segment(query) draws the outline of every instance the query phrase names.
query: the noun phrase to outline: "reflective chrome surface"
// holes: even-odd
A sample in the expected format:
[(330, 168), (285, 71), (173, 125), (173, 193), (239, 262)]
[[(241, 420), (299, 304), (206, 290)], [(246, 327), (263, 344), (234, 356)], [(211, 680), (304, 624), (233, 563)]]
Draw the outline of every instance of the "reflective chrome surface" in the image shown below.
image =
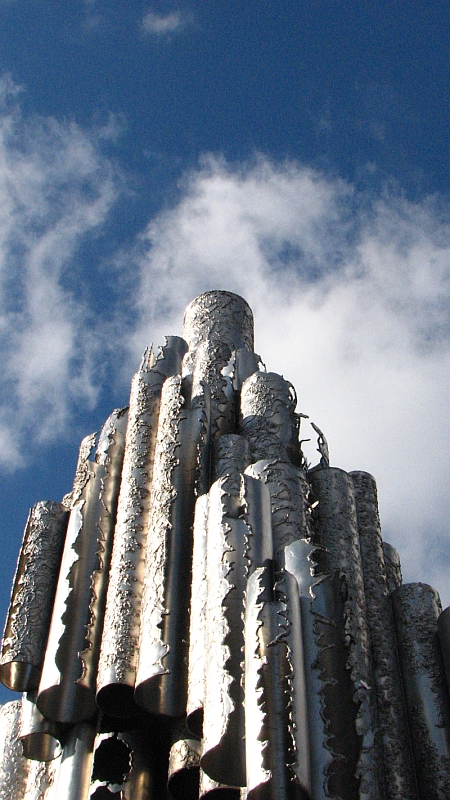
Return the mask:
[(0, 800), (360, 800), (448, 800), (450, 796), (450, 608), (441, 614), (438, 595), (425, 584), (402, 585), (400, 559), (394, 548), (382, 541), (375, 481), (369, 474), (332, 468), (326, 437), (314, 422), (319, 462), (311, 468), (302, 452), (295, 389), (283, 376), (267, 371), (253, 348), (253, 318), (246, 301), (232, 293), (212, 291), (198, 297), (187, 307), (182, 337), (169, 337), (157, 358), (148, 350), (131, 386), (130, 409), (112, 413), (98, 438), (93, 434), (82, 441), (73, 487), (61, 503), (39, 502), (30, 514), (19, 559), (0, 661), (0, 680), (27, 696), (0, 709)]

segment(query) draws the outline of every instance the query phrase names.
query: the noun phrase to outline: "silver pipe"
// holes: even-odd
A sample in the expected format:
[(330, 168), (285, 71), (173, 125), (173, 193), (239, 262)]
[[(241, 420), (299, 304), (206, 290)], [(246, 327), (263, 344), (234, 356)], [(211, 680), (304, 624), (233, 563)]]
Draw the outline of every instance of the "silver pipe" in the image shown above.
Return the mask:
[(195, 734), (201, 737), (203, 722), (203, 711), (205, 691), (205, 650), (207, 587), (206, 553), (207, 549), (207, 527), (209, 507), (209, 494), (198, 497), (196, 504), (193, 533), (193, 553), (191, 591), (188, 672), (188, 687), (186, 711), (188, 729)]
[(83, 721), (70, 729), (62, 755), (56, 783), (55, 796), (58, 800), (88, 800), (93, 758), (93, 750), (96, 731), (95, 726)]
[(109, 417), (102, 430), (97, 448), (95, 463), (84, 459), (81, 483), (76, 478), (69, 523), (63, 555), (43, 670), (37, 700), (38, 708), (44, 716), (58, 722), (72, 724), (96, 715), (95, 693), (97, 668), (106, 599), (107, 581), (110, 561), (124, 446), (127, 418), (126, 411), (116, 411)]
[(201, 744), (199, 740), (191, 738), (182, 738), (174, 742), (171, 747), (169, 757), (168, 780), (168, 790), (171, 797), (175, 800), (197, 800), (199, 793), (199, 783)]
[(374, 478), (366, 472), (351, 472), (350, 476), (355, 489), (356, 509), (361, 551), (368, 626), (372, 648), (373, 666), (373, 679), (376, 691), (379, 723), (382, 746), (386, 797), (392, 800), (402, 800), (406, 797), (412, 800), (418, 796), (410, 745), (408, 726), (403, 698), (400, 672), (397, 657), (394, 623), (387, 581), (378, 509), (377, 490)]
[[(346, 733), (349, 748), (358, 753), (356, 776), (361, 780), (361, 797), (378, 799), (382, 793), (379, 780), (379, 753), (377, 737), (373, 735), (377, 730), (376, 701), (372, 680), (371, 646), (367, 621), (367, 614), (353, 483), (348, 473), (336, 468), (326, 468), (310, 472), (310, 479), (313, 501), (317, 504), (314, 510), (314, 541), (323, 548), (317, 552), (318, 571), (335, 577), (334, 591), (345, 597), (342, 610), (339, 609), (340, 601), (336, 596), (337, 611), (343, 614), (340, 620), (332, 615), (331, 620), (343, 625), (346, 667), (350, 675), (353, 687), (353, 699), (357, 709), (354, 728)], [(339, 697), (335, 691), (335, 701), (339, 704)]]
[(37, 688), (40, 679), (55, 593), (68, 519), (68, 512), (62, 504), (48, 501), (39, 502), (31, 509), (25, 529), (22, 547), (20, 552), (4, 634), (0, 662), (0, 679), (5, 686), (16, 691), (27, 691)]
[(207, 391), (192, 398), (192, 381), (177, 376), (168, 378), (163, 386), (153, 476), (153, 483), (141, 617), (141, 628), (135, 696), (136, 702), (150, 712), (173, 716), (185, 714), (187, 694), (187, 669), (189, 626), (189, 610), (192, 557), (192, 530), (196, 496), (202, 494), (209, 482), (209, 397)]
[(134, 695), (140, 624), (140, 617), (153, 466), (162, 387), (166, 378), (180, 371), (182, 358), (187, 349), (186, 343), (179, 337), (168, 337), (159, 357), (155, 359), (152, 353), (146, 353), (139, 371), (134, 377), (131, 385), (130, 404), (124, 458), (110, 573), (104, 627), (97, 680), (97, 704), (107, 713), (123, 717), (137, 712)]
[(29, 769), (31, 762), (23, 756), (21, 743), (19, 739), (22, 707), (21, 699), (4, 704), (0, 709), (0, 800), (23, 800), (26, 790)]
[(303, 656), (301, 644), (301, 630), (297, 583), (293, 577), (284, 575), (283, 584), (277, 583), (273, 593), (273, 573), (270, 565), (256, 569), (248, 579), (245, 619), (245, 724), (247, 797), (252, 798), (272, 798), (280, 800), (295, 796), (301, 800), (310, 800), (310, 770), (308, 728), (306, 717), (305, 688), (303, 681)]
[(211, 488), (207, 532), (207, 596), (205, 654), (205, 692), (203, 734), (202, 768), (215, 782), (235, 786), (245, 786), (245, 759), (244, 740), (245, 730), (242, 661), (244, 642), (244, 617), (247, 576), (271, 558), (272, 548), (269, 493), (263, 483), (240, 473), (220, 478)]
[(403, 585), (393, 592), (392, 598), (399, 656), (419, 792), (420, 800), (443, 800), (450, 797), (450, 709), (449, 696), (437, 633), (437, 622), (441, 609), (439, 597), (436, 591), (426, 584), (415, 583)]
[(23, 753), (28, 759), (40, 761), (49, 761), (58, 757), (62, 751), (62, 730), (57, 724), (43, 717), (36, 705), (36, 691), (22, 696), (22, 713), (19, 737), (22, 743)]
[(60, 764), (60, 758), (49, 761), (31, 761), (29, 767), (27, 785), (24, 800), (59, 800), (56, 796), (56, 783), (58, 776)]
[(240, 425), (241, 433), (248, 439), (253, 462), (263, 459), (287, 461), (291, 460), (299, 465), (300, 453), (298, 439), (299, 416), (295, 412), (297, 398), (293, 386), (281, 376), (275, 373), (255, 372), (243, 383), (241, 390), (241, 416)]
[(447, 686), (450, 692), (450, 607), (447, 607), (440, 615), (438, 619), (438, 631), (441, 650), (446, 674)]
[(384, 541), (382, 543), (388, 593), (390, 594), (397, 588), (402, 585), (402, 576), (400, 558), (396, 549), (390, 544)]
[(236, 415), (236, 401), (233, 383), (234, 366), (236, 358), (236, 351), (243, 349), (251, 353), (253, 349), (253, 316), (250, 308), (244, 299), (230, 292), (211, 291), (197, 297), (186, 307), (182, 337), (188, 342), (189, 350), (184, 362), (184, 368), (188, 374), (196, 373), (198, 381), (203, 381), (208, 384), (211, 392), (211, 435), (213, 439), (227, 433), (234, 432)]

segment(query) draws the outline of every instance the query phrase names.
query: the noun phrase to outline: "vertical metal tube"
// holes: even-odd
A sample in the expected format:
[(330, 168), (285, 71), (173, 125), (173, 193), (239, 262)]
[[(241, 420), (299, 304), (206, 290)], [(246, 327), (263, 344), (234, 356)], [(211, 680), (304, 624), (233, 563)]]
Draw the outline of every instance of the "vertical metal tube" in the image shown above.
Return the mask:
[(124, 717), (137, 712), (134, 695), (140, 623), (140, 616), (153, 465), (162, 387), (166, 377), (180, 371), (182, 358), (187, 349), (186, 343), (180, 337), (169, 337), (158, 359), (146, 352), (140, 369), (132, 380), (125, 450), (108, 589), (107, 601), (97, 681), (97, 704), (108, 714)]
[(390, 544), (384, 541), (382, 543), (388, 593), (390, 594), (397, 588), (402, 585), (402, 576), (400, 558), (396, 549)]
[(193, 533), (193, 553), (191, 591), (189, 648), (188, 667), (188, 688), (186, 712), (188, 729), (200, 737), (202, 732), (205, 687), (205, 650), (207, 587), (206, 555), (207, 551), (207, 528), (209, 505), (209, 494), (198, 497), (196, 504)]
[(245, 786), (245, 758), (244, 741), (245, 729), (242, 660), (244, 644), (244, 618), (247, 577), (255, 569), (271, 558), (272, 550), (269, 495), (265, 485), (246, 475), (234, 474), (218, 480), (211, 488), (207, 535), (207, 597), (205, 658), (206, 662), (202, 768), (216, 782), (233, 786)]
[(55, 784), (57, 780), (60, 764), (60, 758), (50, 761), (31, 761), (29, 767), (27, 785), (24, 800), (58, 800), (55, 793), (56, 788)]
[(446, 674), (447, 686), (450, 692), (450, 607), (447, 607), (440, 615), (438, 619), (438, 631), (441, 650)]
[(91, 717), (96, 714), (95, 694), (96, 676), (106, 600), (107, 580), (110, 561), (124, 446), (127, 417), (126, 411), (117, 411), (112, 414), (103, 427), (96, 453), (96, 462), (84, 461), (81, 484), (76, 482), (47, 647), (37, 701), (40, 711), (48, 718), (61, 723), (74, 723)]
[(171, 747), (169, 758), (168, 781), (168, 790), (173, 800), (198, 800), (199, 792), (199, 780), (201, 748), (201, 743), (198, 739), (189, 738), (186, 733), (185, 738), (177, 738), (174, 742)]
[[(314, 510), (314, 541), (323, 548), (317, 551), (318, 572), (336, 576), (335, 589), (344, 598), (341, 619), (330, 616), (329, 623), (343, 625), (346, 667), (350, 675), (353, 687), (353, 701), (357, 710), (354, 729), (346, 732), (350, 752), (358, 751), (358, 757), (356, 774), (361, 783), (360, 797), (377, 799), (382, 795), (379, 772), (379, 751), (376, 738), (377, 724), (375, 699), (372, 681), (371, 647), (367, 622), (367, 615), (353, 482), (347, 473), (337, 468), (325, 468), (309, 473), (313, 499), (317, 504)], [(340, 704), (339, 694), (335, 691), (335, 703)], [(336, 611), (340, 608), (339, 598), (336, 598)]]
[(29, 770), (31, 762), (23, 756), (21, 743), (19, 738), (22, 706), (21, 699), (4, 704), (0, 709), (0, 800), (23, 800), (25, 794)]
[(382, 746), (386, 797), (395, 800), (402, 800), (406, 797), (413, 799), (418, 797), (411, 752), (408, 726), (396, 650), (395, 631), (391, 603), (389, 597), (378, 510), (376, 482), (372, 476), (364, 472), (351, 472), (350, 476), (354, 486), (362, 562), (368, 625), (372, 649), (373, 667), (373, 679), (376, 691), (379, 723)]
[(35, 702), (36, 698), (36, 691), (23, 696), (22, 701), (22, 712), (20, 730), (20, 738), (22, 745), (24, 755), (29, 759), (41, 761), (49, 761), (58, 757), (62, 751), (61, 743), (62, 739), (62, 730), (57, 724), (44, 718), (37, 707)]
[(450, 708), (448, 691), (437, 632), (437, 621), (441, 609), (439, 597), (436, 591), (425, 583), (403, 584), (393, 592), (392, 598), (400, 664), (405, 695), (406, 706), (411, 733), (412, 745), (420, 796), (421, 800), (443, 800), (450, 797)]
[(25, 530), (14, 581), (11, 602), (5, 626), (0, 662), (0, 679), (5, 686), (16, 691), (27, 691), (38, 688), (44, 656), (68, 519), (67, 509), (60, 503), (44, 501), (38, 503), (31, 509)]
[(303, 659), (297, 585), (293, 576), (284, 576), (282, 585), (278, 583), (273, 594), (273, 573), (270, 565), (256, 569), (248, 579), (245, 619), (245, 724), (247, 797), (252, 798), (272, 798), (276, 800), (286, 800), (293, 797), (305, 800), (310, 799), (309, 741), (306, 718), (305, 687), (303, 683)]
[(292, 385), (281, 376), (275, 373), (255, 372), (243, 383), (241, 390), (241, 419), (240, 423), (241, 433), (248, 439), (253, 462), (263, 459), (273, 460), (292, 461), (298, 465), (300, 456), (298, 437), (299, 416), (295, 413), (296, 401), (296, 394)]
[(189, 626), (189, 611), (192, 557), (192, 530), (196, 496), (202, 493), (209, 480), (209, 397), (207, 391), (192, 398), (192, 381), (176, 376), (167, 379), (163, 387), (153, 474), (153, 483), (141, 617), (139, 656), (135, 695), (136, 702), (150, 712), (173, 716), (185, 714), (187, 695), (187, 669)]
[(62, 755), (56, 783), (55, 796), (58, 800), (88, 800), (93, 757), (93, 750), (96, 730), (94, 725), (85, 722), (76, 724), (69, 732)]
[(244, 299), (230, 292), (220, 291), (211, 291), (197, 297), (186, 308), (182, 335), (189, 345), (189, 352), (185, 358), (185, 369), (192, 374), (196, 371), (198, 379), (207, 383), (211, 392), (211, 438), (235, 431), (237, 408), (232, 379), (236, 351), (242, 349), (253, 352), (253, 316), (250, 308)]

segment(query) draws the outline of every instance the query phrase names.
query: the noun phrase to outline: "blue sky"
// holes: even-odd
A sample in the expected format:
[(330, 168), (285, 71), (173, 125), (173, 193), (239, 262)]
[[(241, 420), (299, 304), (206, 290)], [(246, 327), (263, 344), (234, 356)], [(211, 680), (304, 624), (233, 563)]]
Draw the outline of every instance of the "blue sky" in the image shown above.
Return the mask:
[(70, 489), (81, 436), (98, 429), (113, 407), (126, 404), (131, 377), (147, 344), (162, 344), (164, 334), (180, 334), (183, 307), (201, 290), (225, 288), (244, 294), (256, 313), (256, 347), (270, 370), (282, 372), (298, 388), (299, 408), (326, 432), (333, 465), (373, 472), (378, 482), (384, 536), (400, 549), (405, 579), (432, 582), (450, 604), (450, 502), (449, 413), (450, 319), (449, 12), (445, 2), (339, 2), (330, 0), (235, 2), (164, 2), (0, 0), (0, 347), (2, 359), (0, 394), (0, 513), (3, 565), (0, 587), (0, 612), (6, 612), (10, 584), (29, 506), (41, 499), (59, 499)]

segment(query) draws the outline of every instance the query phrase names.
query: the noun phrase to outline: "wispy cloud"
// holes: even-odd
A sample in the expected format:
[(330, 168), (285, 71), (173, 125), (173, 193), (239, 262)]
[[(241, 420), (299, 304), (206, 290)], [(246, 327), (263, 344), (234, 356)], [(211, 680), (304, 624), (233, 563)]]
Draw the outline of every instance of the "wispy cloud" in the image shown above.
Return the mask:
[[(18, 106), (11, 102), (0, 111), (0, 350), (2, 361), (2, 385), (0, 393), (0, 461), (11, 467), (21, 462), (23, 442), (47, 441), (60, 435), (74, 402), (94, 404), (97, 390), (93, 367), (95, 344), (90, 336), (87, 321), (90, 312), (80, 294), (69, 288), (68, 275), (76, 286), (76, 251), (90, 234), (104, 222), (117, 196), (117, 184), (111, 165), (101, 156), (96, 136), (89, 135), (74, 124), (58, 122), (51, 118), (23, 119)], [(0, 98), (11, 101), (18, 91), (9, 78), (0, 81)]]
[(188, 19), (186, 15), (179, 11), (175, 11), (164, 14), (159, 14), (149, 10), (145, 15), (142, 21), (142, 28), (147, 33), (162, 37), (184, 29), (188, 23)]
[[(393, 191), (372, 197), (360, 196), (347, 184), (296, 164), (274, 165), (263, 157), (255, 167), (237, 169), (213, 158), (187, 179), (178, 204), (151, 222), (144, 236), (139, 299), (142, 323), (133, 340), (136, 361), (143, 342), (180, 328), (182, 308), (197, 293), (213, 288), (227, 288), (246, 296), (256, 316), (256, 347), (270, 369), (282, 372), (298, 389), (300, 410), (310, 415), (328, 436), (333, 463), (346, 469), (370, 470), (378, 480), (385, 537), (400, 548), (407, 579), (423, 579), (424, 573), (442, 589), (447, 585), (450, 572), (448, 520), (450, 514), (449, 375), (450, 365), (450, 207), (436, 197), (413, 203)], [(304, 435), (314, 435), (306, 423)]]

